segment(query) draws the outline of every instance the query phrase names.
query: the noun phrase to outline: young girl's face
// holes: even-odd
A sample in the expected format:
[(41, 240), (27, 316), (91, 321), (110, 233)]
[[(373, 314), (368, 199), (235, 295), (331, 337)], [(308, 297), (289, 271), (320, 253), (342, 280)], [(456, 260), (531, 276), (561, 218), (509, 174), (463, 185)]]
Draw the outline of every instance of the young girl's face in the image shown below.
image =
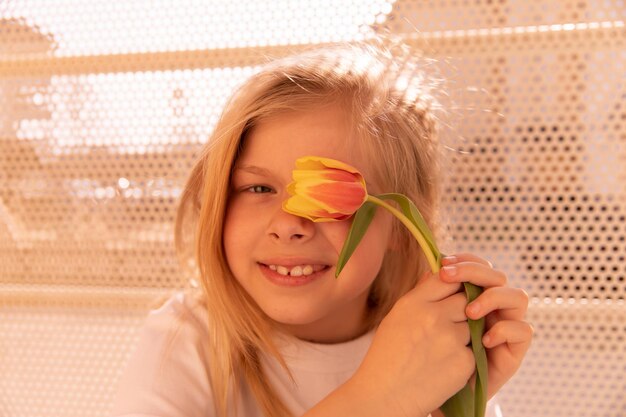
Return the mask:
[(350, 220), (326, 223), (314, 223), (306, 219), (289, 214), (282, 210), (282, 202), (290, 197), (285, 187), (291, 182), (296, 159), (308, 155), (322, 156), (339, 160), (354, 166), (362, 172), (367, 182), (370, 166), (357, 158), (347, 145), (351, 132), (348, 119), (339, 105), (328, 105), (301, 112), (287, 112), (264, 120), (254, 127), (247, 136), (242, 153), (235, 164), (231, 182), (231, 190), (225, 221), (223, 237), (227, 261), (236, 279), (269, 317), (295, 336), (303, 339), (329, 343), (350, 340), (363, 332), (366, 315), (366, 305), (369, 289), (380, 269), (390, 236), (391, 218), (385, 211), (379, 210), (366, 235), (338, 278), (334, 277), (337, 260), (350, 226)]

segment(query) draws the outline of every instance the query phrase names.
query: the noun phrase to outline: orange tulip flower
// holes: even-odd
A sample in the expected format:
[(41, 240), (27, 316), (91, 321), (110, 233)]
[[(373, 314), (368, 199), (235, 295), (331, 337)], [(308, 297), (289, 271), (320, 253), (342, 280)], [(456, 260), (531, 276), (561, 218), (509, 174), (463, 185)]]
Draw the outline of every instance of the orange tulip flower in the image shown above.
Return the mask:
[[(433, 272), (439, 271), (441, 256), (435, 245), (433, 236), (414, 204), (401, 194), (385, 194), (374, 196), (367, 193), (365, 181), (361, 173), (355, 168), (342, 162), (327, 158), (312, 156), (306, 156), (296, 160), (296, 168), (292, 173), (293, 182), (288, 185), (287, 190), (291, 197), (283, 203), (283, 209), (287, 212), (317, 222), (326, 222), (346, 220), (360, 210), (366, 202), (385, 208), (401, 221), (410, 231), (423, 249)], [(352, 226), (364, 233), (373, 215), (373, 211), (364, 218), (364, 225), (358, 223)], [(382, 200), (391, 199), (401, 204), (404, 214)], [(353, 244), (355, 248), (362, 236), (361, 233), (359, 239), (345, 242), (344, 249)], [(341, 260), (337, 270), (337, 276), (342, 266)], [(348, 251), (345, 260), (351, 255), (352, 251)]]
[(345, 220), (354, 214), (367, 199), (367, 192), (363, 176), (354, 168), (341, 162), (330, 159), (318, 157), (307, 157), (296, 160), (296, 168), (293, 172), (293, 181), (288, 187), (288, 192), (293, 196), (283, 203), (284, 210), (292, 214), (307, 218), (315, 222), (323, 222)]

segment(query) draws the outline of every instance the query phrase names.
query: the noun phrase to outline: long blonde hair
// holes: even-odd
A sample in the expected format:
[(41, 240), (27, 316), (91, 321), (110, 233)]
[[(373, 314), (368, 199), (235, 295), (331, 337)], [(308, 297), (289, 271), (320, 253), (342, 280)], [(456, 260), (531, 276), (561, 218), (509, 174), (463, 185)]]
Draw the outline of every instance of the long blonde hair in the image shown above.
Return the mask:
[[(189, 254), (192, 246), (197, 265), (199, 280), (204, 292), (211, 334), (207, 349), (210, 379), (218, 415), (225, 417), (233, 400), (230, 396), (232, 388), (246, 383), (267, 417), (292, 415), (268, 382), (261, 366), (261, 351), (273, 356), (288, 370), (280, 354), (272, 342), (270, 321), (232, 275), (224, 254), (222, 234), (229, 192), (230, 172), (242, 148), (247, 132), (264, 118), (293, 109), (305, 110), (313, 105), (335, 100), (344, 105), (353, 122), (356, 149), (364, 153), (373, 168), (373, 176), (382, 189), (405, 194), (414, 201), (430, 225), (434, 227), (439, 191), (439, 174), (432, 82), (426, 82), (419, 66), (421, 60), (414, 57), (408, 47), (385, 41), (329, 46), (272, 62), (242, 85), (226, 106), (210, 140), (203, 149), (183, 191), (176, 223), (176, 241), (179, 254)], [(370, 328), (377, 326), (399, 297), (413, 287), (426, 266), (423, 254), (409, 233), (398, 222), (394, 227), (395, 249), (388, 252), (370, 293)]]

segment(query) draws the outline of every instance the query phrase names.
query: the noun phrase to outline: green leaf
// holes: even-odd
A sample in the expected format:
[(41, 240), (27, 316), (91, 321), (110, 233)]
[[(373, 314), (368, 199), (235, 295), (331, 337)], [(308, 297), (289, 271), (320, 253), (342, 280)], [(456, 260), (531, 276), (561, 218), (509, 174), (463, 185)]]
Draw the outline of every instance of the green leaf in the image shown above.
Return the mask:
[(440, 408), (443, 414), (447, 417), (474, 417), (474, 402), (473, 393), (469, 383), (468, 383), (458, 392), (447, 400)]
[(357, 247), (367, 230), (375, 214), (377, 207), (375, 204), (366, 201), (355, 213), (352, 224), (339, 256), (335, 274), (335, 277), (338, 277), (341, 271)]
[[(484, 317), (478, 320), (468, 319), (471, 339), (471, 344), (476, 364), (476, 379), (474, 393), (475, 398), (474, 407), (474, 417), (484, 417), (486, 409), (487, 395), (487, 387), (488, 375), (486, 351), (482, 343), (482, 337), (484, 333), (485, 323)], [(480, 287), (466, 282), (464, 285), (465, 292), (469, 303), (478, 297), (484, 290)]]
[(387, 193), (375, 196), (384, 200), (392, 200), (397, 203), (405, 216), (416, 226), (427, 242), (430, 249), (438, 263), (440, 264), (442, 256), (436, 245), (434, 237), (429, 227), (421, 214), (413, 202), (404, 195), (396, 193)]
[[(476, 372), (475, 385), (473, 390), (469, 383), (460, 391), (444, 403), (441, 410), (446, 417), (484, 417), (486, 409), (487, 395), (487, 361), (486, 352), (482, 343), (482, 336), (484, 332), (484, 317), (479, 320), (474, 320), (468, 319), (470, 331), (472, 349), (476, 364)], [(470, 283), (464, 283), (465, 293), (469, 303), (479, 296), (483, 292), (482, 288)]]

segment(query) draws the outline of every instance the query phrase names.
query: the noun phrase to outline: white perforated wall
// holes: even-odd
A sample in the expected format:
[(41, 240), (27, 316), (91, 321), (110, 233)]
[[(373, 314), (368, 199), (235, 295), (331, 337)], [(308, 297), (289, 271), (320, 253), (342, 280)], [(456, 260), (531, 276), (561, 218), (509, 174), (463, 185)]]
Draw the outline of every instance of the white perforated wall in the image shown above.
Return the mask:
[(234, 87), (269, 59), (315, 44), (364, 38), (376, 32), (400, 34), (434, 61), (429, 71), (444, 79), (447, 96), (442, 139), (446, 145), (445, 217), (452, 236), (446, 251), (469, 250), (487, 257), (533, 297), (528, 317), (537, 330), (534, 344), (521, 371), (502, 392), (500, 400), (507, 417), (626, 417), (626, 67), (626, 8), (622, 0), (273, 1), (47, 1), (0, 1), (0, 415), (10, 417), (106, 416), (113, 393), (147, 310), (173, 290), (189, 284), (173, 252), (173, 221), (177, 200), (191, 163), (213, 127), (222, 106)]

